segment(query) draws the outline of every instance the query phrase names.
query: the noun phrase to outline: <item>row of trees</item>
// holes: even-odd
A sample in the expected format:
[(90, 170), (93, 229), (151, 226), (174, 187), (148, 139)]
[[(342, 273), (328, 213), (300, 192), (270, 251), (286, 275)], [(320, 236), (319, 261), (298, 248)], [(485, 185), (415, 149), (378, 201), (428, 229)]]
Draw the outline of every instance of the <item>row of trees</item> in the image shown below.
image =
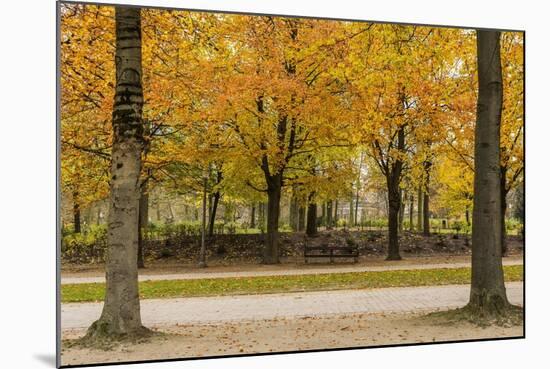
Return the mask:
[[(316, 216), (316, 203), (346, 197), (361, 177), (364, 164), (371, 180), (385, 183), (389, 208), (389, 259), (400, 259), (397, 229), (404, 191), (423, 193), (423, 207), (428, 210), (430, 182), (436, 167), (452, 178), (447, 185), (458, 183), (456, 195), (473, 202), (473, 277), (471, 303), (480, 309), (504, 311), (507, 305), (501, 263), (503, 202), (501, 194), (522, 175), (522, 35), (513, 33), (503, 34), (504, 77), (502, 81), (500, 33), (440, 28), (233, 15), (75, 5), (62, 6), (62, 175), (64, 188), (71, 191), (79, 207), (100, 193), (109, 194), (110, 206), (108, 227), (107, 290), (102, 316), (89, 330), (89, 336), (142, 333), (137, 283), (137, 266), (140, 221), (151, 181), (174, 185), (174, 191), (208, 189), (219, 198), (223, 192), (255, 202), (267, 200), (267, 234), (263, 257), (264, 263), (277, 263), (280, 204), (283, 191), (288, 191), (298, 204), (309, 207), (308, 215)], [(448, 168), (471, 168), (453, 174)], [(476, 56), (480, 90), (476, 86)], [(472, 193), (468, 177), (473, 177), (475, 185)]]
[[(310, 209), (310, 233), (314, 233), (317, 204), (351, 200), (366, 188), (382, 189), (388, 196), (389, 250), (388, 259), (399, 259), (398, 220), (406, 199), (416, 194), (425, 215), (430, 214), (430, 193), (438, 187), (438, 205), (469, 217), (473, 195), (473, 137), (476, 93), (475, 34), (466, 30), (377, 24), (149, 10), (143, 12), (142, 76), (145, 96), (140, 200), (141, 226), (147, 222), (148, 192), (155, 185), (180, 194), (207, 191), (212, 203), (209, 219), (214, 220), (221, 196), (252, 204), (266, 201), (267, 235), (264, 263), (277, 263), (281, 198), (286, 194), (295, 205), (295, 214)], [(114, 138), (110, 126), (114, 86), (113, 78), (115, 41), (113, 8), (67, 4), (62, 11), (62, 147), (63, 188), (74, 200), (75, 215), (87, 205), (108, 195), (109, 166)], [(503, 33), (503, 44), (505, 89), (501, 146), (502, 196), (503, 215), (506, 209), (506, 194), (520, 182), (523, 169), (522, 34)], [(429, 216), (423, 216), (424, 228), (429, 233)]]

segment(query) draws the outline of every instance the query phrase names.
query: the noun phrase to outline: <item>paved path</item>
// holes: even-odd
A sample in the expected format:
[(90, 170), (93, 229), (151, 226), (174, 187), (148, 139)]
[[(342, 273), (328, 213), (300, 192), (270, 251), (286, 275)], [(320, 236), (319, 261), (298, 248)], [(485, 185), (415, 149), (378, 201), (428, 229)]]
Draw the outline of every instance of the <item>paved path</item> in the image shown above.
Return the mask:
[[(300, 269), (281, 269), (261, 270), (243, 271), (221, 272), (208, 272), (207, 270), (173, 274), (144, 274), (139, 276), (139, 281), (158, 280), (171, 280), (194, 279), (248, 277), (262, 276), (285, 275), (324, 274), (336, 273), (357, 272), (399, 270), (428, 269), (470, 267), (472, 263), (466, 262), (461, 262), (457, 263), (408, 264), (398, 265), (374, 266), (357, 265), (353, 266), (340, 266), (336, 265), (328, 267), (324, 266), (306, 266)], [(76, 276), (66, 277), (62, 277), (61, 284), (96, 283), (104, 283), (105, 279), (104, 276), (95, 276), (91, 277), (85, 276), (80, 277)], [(520, 265), (524, 263), (521, 259), (507, 259), (503, 261), (503, 265)]]
[[(359, 313), (395, 313), (432, 311), (460, 307), (467, 303), (470, 289), (469, 285), (450, 285), (446, 286), (391, 288), (364, 290), (347, 290), (258, 295), (161, 299), (141, 300), (141, 314), (144, 325), (149, 327), (168, 325), (205, 323), (310, 316), (320, 316), (332, 314)], [(87, 328), (101, 313), (102, 303), (71, 303), (62, 305), (62, 330)], [(512, 282), (506, 284), (508, 297), (512, 304), (523, 304), (523, 282)]]

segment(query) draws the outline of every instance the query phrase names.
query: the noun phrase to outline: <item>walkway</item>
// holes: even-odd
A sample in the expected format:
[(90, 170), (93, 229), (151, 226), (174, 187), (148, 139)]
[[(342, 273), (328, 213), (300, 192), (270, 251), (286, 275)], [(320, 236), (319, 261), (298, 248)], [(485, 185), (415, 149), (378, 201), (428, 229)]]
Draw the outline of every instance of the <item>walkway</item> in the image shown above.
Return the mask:
[[(162, 299), (141, 300), (141, 314), (144, 325), (150, 327), (168, 325), (198, 324), (250, 320), (258, 320), (278, 318), (289, 318), (306, 316), (313, 317), (335, 314), (366, 313), (398, 313), (432, 311), (459, 307), (467, 304), (470, 288), (469, 284), (440, 286), (328, 291), (278, 294)], [(62, 305), (62, 330), (87, 328), (101, 313), (102, 303), (71, 303)], [(511, 303), (523, 305), (523, 282), (512, 282), (506, 284), (508, 297)]]
[[(248, 277), (282, 275), (328, 274), (333, 273), (360, 272), (382, 271), (393, 270), (407, 270), (424, 269), (457, 268), (470, 267), (472, 263), (466, 262), (455, 262), (453, 263), (435, 263), (390, 265), (378, 266), (357, 265), (345, 266), (335, 264), (330, 266), (309, 264), (305, 265), (300, 268), (290, 268), (286, 269), (282, 268), (264, 270), (232, 271), (225, 272), (221, 271), (208, 271), (208, 268), (189, 272), (169, 274), (143, 274), (139, 276), (139, 281), (158, 280), (172, 280), (197, 279)], [(96, 283), (105, 283), (105, 276), (75, 276), (73, 274), (69, 277), (62, 277), (61, 284)], [(522, 265), (524, 260), (517, 258), (510, 258), (503, 260), (503, 265)]]

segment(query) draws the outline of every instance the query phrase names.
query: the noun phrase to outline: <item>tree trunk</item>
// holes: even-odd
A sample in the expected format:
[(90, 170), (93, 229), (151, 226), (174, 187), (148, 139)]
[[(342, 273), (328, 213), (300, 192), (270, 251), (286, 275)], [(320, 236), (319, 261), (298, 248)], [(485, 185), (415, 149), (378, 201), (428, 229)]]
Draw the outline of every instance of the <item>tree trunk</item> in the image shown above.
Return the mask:
[(423, 227), (423, 196), (423, 192), (421, 187), (420, 186), (418, 190), (417, 207), (417, 229), (418, 231), (422, 231)]
[(402, 233), (403, 229), (404, 216), (404, 212), (405, 206), (404, 207), (406, 197), (406, 193), (405, 193), (401, 190), (400, 189), (400, 194), (401, 204), (398, 216), (398, 229), (399, 233)]
[(281, 196), (282, 180), (281, 174), (277, 174), (270, 177), (268, 181), (268, 198), (267, 221), (267, 229), (266, 240), (263, 258), (263, 264), (274, 264), (279, 263), (279, 251), (278, 247), (279, 231), (280, 200)]
[(426, 187), (425, 191), (423, 195), (423, 235), (427, 237), (430, 236), (430, 214), (429, 205), (430, 197), (429, 193), (430, 177), (431, 162), (424, 162), (424, 167), (426, 179), (426, 184), (425, 182)]
[(202, 268), (206, 267), (206, 240), (207, 204), (208, 181), (208, 177), (205, 173), (203, 179), (203, 184), (202, 209), (201, 232), (201, 244), (199, 258), (198, 267)]
[(250, 228), (254, 228), (256, 227), (255, 216), (255, 212), (256, 208), (253, 204), (251, 207), (250, 220)]
[[(210, 238), (213, 237), (214, 232), (215, 222), (217, 211), (221, 194), (219, 190), (215, 190), (217, 191), (213, 194), (212, 200), (211, 209), (209, 209), (209, 214), (208, 235)], [(217, 174), (216, 181), (216, 185), (220, 184), (223, 178), (221, 167), (216, 170)]]
[(214, 233), (215, 221), (220, 198), (220, 192), (216, 191), (213, 196), (212, 206), (209, 219), (208, 228), (208, 237), (213, 237)]
[(398, 236), (398, 220), (400, 208), (401, 199), (400, 198), (398, 182), (388, 178), (388, 201), (389, 207), (388, 211), (389, 215), (388, 218), (389, 236), (388, 255), (386, 260), (399, 260), (401, 259), (399, 251)]
[(306, 234), (309, 236), (315, 236), (317, 233), (317, 223), (316, 225), (317, 217), (317, 206), (315, 202), (314, 203), (314, 198), (315, 194), (311, 193), (309, 197), (309, 202), (307, 212), (307, 217)]
[(507, 200), (506, 202), (507, 194), (507, 181), (506, 183), (507, 168), (501, 165), (500, 170), (500, 191), (501, 207), (500, 222), (502, 231), (501, 232), (501, 241), (502, 255), (503, 257), (507, 256), (507, 251), (508, 251), (507, 247), (506, 238), (506, 223), (505, 223), (507, 207)]
[(488, 316), (501, 315), (509, 305), (506, 295), (501, 256), (501, 228), (500, 167), (500, 129), (503, 93), (500, 54), (500, 32), (477, 30), (478, 71), (479, 89), (477, 107), (477, 117), (475, 131), (475, 151), (474, 198), (472, 244), (472, 268), (470, 300), (468, 307), (482, 316)]
[(350, 228), (353, 227), (354, 221), (354, 214), (353, 210), (354, 206), (354, 201), (353, 192), (350, 196), (349, 201), (349, 226)]
[(142, 74), (141, 63), (141, 22), (140, 9), (133, 7), (115, 7), (116, 33), (116, 89), (112, 123), (114, 132), (111, 159), (110, 204), (105, 268), (106, 272), (106, 288), (104, 305), (100, 318), (90, 326), (86, 338), (91, 339), (105, 337), (112, 339), (117, 339), (146, 334), (148, 330), (142, 326), (140, 311), (137, 261), (139, 204), (140, 192), (139, 185), (141, 166), (141, 153), (143, 146), (143, 126), (142, 117), (143, 97), (141, 81)]
[(469, 226), (471, 225), (470, 218), (470, 212), (468, 208), (466, 208), (465, 215), (467, 225)]
[(339, 217), (338, 210), (339, 206), (337, 198), (335, 201), (334, 208), (334, 225), (337, 229), (338, 225), (338, 223)]
[(409, 209), (409, 230), (412, 232), (414, 228), (413, 221), (414, 202), (414, 196), (411, 192), (410, 198)]
[(304, 231), (305, 227), (305, 222), (306, 224), (305, 218), (306, 214), (306, 210), (304, 206), (299, 206), (298, 213), (298, 231)]
[(333, 225), (333, 204), (332, 200), (329, 200), (327, 203), (326, 218), (326, 223), (327, 229), (332, 229)]
[(74, 229), (74, 233), (81, 233), (81, 212), (79, 202), (79, 196), (78, 191), (74, 190), (72, 195), (73, 197), (73, 215)]

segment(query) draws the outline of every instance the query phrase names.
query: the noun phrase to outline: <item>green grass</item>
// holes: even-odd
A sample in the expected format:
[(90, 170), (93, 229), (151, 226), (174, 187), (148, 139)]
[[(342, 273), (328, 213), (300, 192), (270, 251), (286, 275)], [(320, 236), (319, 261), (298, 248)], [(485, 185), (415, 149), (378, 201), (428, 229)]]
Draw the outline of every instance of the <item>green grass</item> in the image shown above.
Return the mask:
[[(470, 283), (470, 268), (457, 268), (449, 269), (442, 268), (438, 269), (408, 270), (399, 270), (372, 272), (358, 272), (304, 275), (247, 277), (207, 279), (146, 281), (139, 283), (141, 299), (204, 296), (252, 294), (307, 291), (396, 287), (459, 284), (465, 284)], [(61, 286), (62, 302), (79, 302), (102, 301), (104, 297), (104, 283), (88, 283), (84, 284), (69, 284)], [(504, 267), (505, 281), (521, 281), (523, 277), (523, 265), (518, 265)]]

